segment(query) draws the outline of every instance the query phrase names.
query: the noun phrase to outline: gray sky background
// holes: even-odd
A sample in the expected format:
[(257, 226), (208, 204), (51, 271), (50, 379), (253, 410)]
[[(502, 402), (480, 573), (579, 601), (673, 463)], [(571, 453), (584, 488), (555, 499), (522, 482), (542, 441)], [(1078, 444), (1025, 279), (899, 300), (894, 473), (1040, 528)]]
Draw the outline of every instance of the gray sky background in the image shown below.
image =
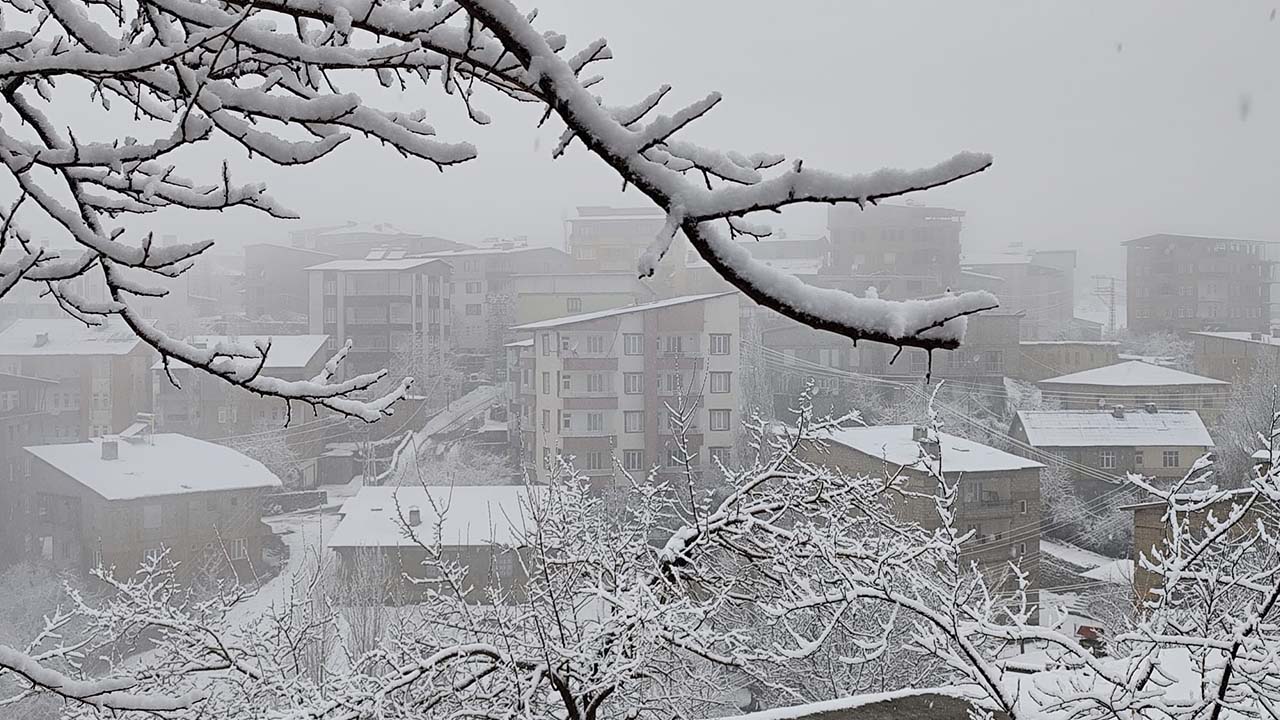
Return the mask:
[[(1021, 241), (1029, 247), (1074, 247), (1087, 250), (1085, 270), (1119, 271), (1117, 242), (1150, 232), (1169, 231), (1278, 239), (1275, 204), (1280, 194), (1277, 125), (1280, 115), (1280, 20), (1269, 20), (1274, 3), (1136, 1), (1059, 3), (692, 0), (543, 0), (539, 25), (566, 33), (574, 50), (596, 37), (608, 37), (616, 58), (600, 67), (608, 78), (600, 90), (611, 104), (631, 103), (664, 81), (675, 86), (674, 98), (685, 102), (717, 89), (727, 98), (689, 137), (726, 149), (779, 151), (829, 169), (851, 172), (931, 164), (963, 149), (992, 152), (997, 162), (987, 173), (915, 199), (967, 210), (966, 249), (987, 251)], [(475, 141), (482, 157), (442, 174), (364, 141), (352, 141), (317, 166), (289, 169), (245, 166), (238, 179), (262, 179), (311, 226), (351, 220), (393, 223), (401, 228), (466, 241), (525, 234), (535, 243), (560, 244), (563, 217), (579, 204), (636, 204), (644, 199), (620, 193), (617, 178), (580, 149), (558, 162), (548, 156), (560, 128), (533, 129), (537, 110), (490, 95), (481, 104), (495, 122), (485, 129), (465, 124), (458, 104), (433, 88), (393, 102), (428, 109), (444, 138)], [(155, 217), (155, 229), (193, 237), (214, 236), (229, 250), (242, 241), (282, 241), (291, 224), (243, 213), (214, 216), (184, 213)], [(780, 224), (792, 233), (822, 233), (825, 209), (788, 214)], [(208, 146), (199, 151), (207, 162), (219, 153)]]

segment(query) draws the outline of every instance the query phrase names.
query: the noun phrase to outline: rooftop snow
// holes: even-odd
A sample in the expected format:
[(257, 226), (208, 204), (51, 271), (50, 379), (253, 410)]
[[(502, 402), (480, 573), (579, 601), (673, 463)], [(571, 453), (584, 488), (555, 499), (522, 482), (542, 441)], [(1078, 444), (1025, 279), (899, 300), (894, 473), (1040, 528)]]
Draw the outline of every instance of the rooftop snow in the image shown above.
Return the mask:
[(995, 265), (1027, 264), (1031, 262), (1032, 258), (1026, 255), (1007, 253), (967, 256), (961, 260), (961, 267)]
[(1116, 418), (1109, 411), (1087, 410), (1069, 411), (1019, 411), (1017, 417), (1027, 435), (1029, 445), (1040, 447), (1104, 447), (1171, 446), (1213, 447), (1214, 443), (1198, 413), (1190, 410), (1162, 411), (1151, 413), (1140, 410), (1130, 410), (1121, 418)]
[(1111, 386), (1154, 386), (1177, 385), (1230, 385), (1227, 382), (1193, 374), (1167, 367), (1132, 360), (1108, 366), (1042, 380), (1040, 384), (1065, 384)]
[[(252, 346), (257, 342), (270, 340), (270, 348), (263, 368), (267, 370), (276, 369), (303, 369), (313, 360), (323, 347), (329, 336), (324, 334), (311, 334), (307, 335), (250, 335), (228, 336), (194, 336), (184, 341), (198, 348), (211, 348), (220, 342), (233, 342)], [(177, 360), (170, 360), (170, 370), (188, 369), (187, 364)], [(152, 370), (164, 370), (164, 361), (158, 361), (152, 366)]]
[(380, 486), (361, 488), (357, 494), (345, 502), (340, 511), (342, 519), (327, 544), (331, 548), (354, 547), (404, 547), (417, 545), (406, 534), (405, 523), (408, 519), (410, 508), (417, 507), (421, 513), (421, 523), (415, 530), (422, 542), (432, 542), (439, 522), (441, 544), (455, 546), (514, 543), (531, 523), (528, 505), (532, 490), (523, 486), (471, 486), (461, 487)]
[(421, 258), (428, 258), (445, 259), (450, 257), (496, 255), (506, 255), (537, 251), (552, 251), (564, 254), (561, 250), (548, 246), (523, 246), (519, 247), (493, 248), (470, 248), (424, 253), (415, 256)]
[(262, 464), (228, 447), (178, 434), (153, 434), (146, 440), (137, 443), (117, 439), (118, 458), (114, 460), (101, 459), (101, 440), (68, 444), (33, 446), (25, 449), (31, 454), (108, 500), (120, 500), (191, 493), (281, 487), (280, 480)]
[(1255, 243), (1273, 244), (1279, 241), (1223, 237), (1213, 237), (1163, 233), (1158, 233), (1125, 241), (1120, 244), (1125, 246), (1136, 243), (1155, 241), (1189, 241), (1201, 243), (1215, 243), (1232, 242)]
[[(913, 425), (886, 425), (880, 426), (846, 428), (829, 434), (827, 439), (893, 465), (923, 469), (923, 465), (919, 463), (922, 453), (919, 443), (913, 440)], [(939, 433), (941, 444), (942, 466), (944, 473), (993, 472), (1043, 468), (1043, 464), (947, 433)]]
[(722, 297), (734, 294), (733, 292), (714, 293), (676, 297), (648, 303), (568, 316), (530, 323), (513, 327), (512, 330), (523, 331), (528, 331), (561, 327), (595, 320), (641, 312), (656, 310), (679, 305)]
[(1119, 343), (1115, 341), (1095, 341), (1073, 340), (1036, 340), (1032, 341), (1026, 340), (1021, 340), (1018, 345), (1042, 345), (1046, 346), (1063, 345), (1071, 346), (1074, 345), (1081, 345), (1105, 347), (1118, 347)]
[(534, 345), (534, 341), (531, 337), (527, 339), (514, 341), (505, 344), (504, 347), (519, 347), (517, 348), (531, 347)]
[(1233, 332), (1213, 332), (1205, 331), (1203, 332), (1193, 332), (1189, 334), (1215, 338), (1254, 343), (1258, 344), (1267, 345), (1280, 346), (1280, 338), (1274, 337), (1266, 333), (1252, 333), (1243, 331)]
[[(142, 340), (118, 318), (110, 317), (103, 326), (88, 327), (82, 322), (73, 318), (43, 319), (19, 319), (0, 334), (0, 355), (6, 356), (87, 355), (124, 355), (134, 350)], [(37, 346), (37, 338), (41, 335), (47, 335), (47, 341)]]
[(309, 271), (343, 271), (348, 272), (371, 271), (396, 271), (416, 269), (436, 262), (448, 264), (438, 258), (403, 258), (399, 259), (354, 259), (336, 260), (305, 268)]

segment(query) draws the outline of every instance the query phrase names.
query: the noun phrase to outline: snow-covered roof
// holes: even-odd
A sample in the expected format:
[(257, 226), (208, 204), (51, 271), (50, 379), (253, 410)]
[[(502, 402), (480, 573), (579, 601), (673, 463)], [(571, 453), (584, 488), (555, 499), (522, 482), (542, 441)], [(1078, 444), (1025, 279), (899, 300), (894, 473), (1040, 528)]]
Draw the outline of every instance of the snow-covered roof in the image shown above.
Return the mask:
[(66, 444), (31, 446), (25, 450), (109, 501), (192, 493), (281, 487), (281, 481), (261, 463), (231, 448), (180, 434), (161, 433), (143, 437), (137, 442), (123, 439), (117, 440), (118, 458), (111, 460), (102, 459), (102, 440)]
[(734, 294), (732, 291), (706, 294), (683, 296), (642, 304), (568, 316), (530, 323), (513, 327), (512, 330), (527, 331), (554, 328), (634, 313), (650, 311), (694, 302), (698, 302)]
[(1021, 340), (1018, 345), (1046, 346), (1065, 345), (1074, 346), (1081, 345), (1105, 347), (1118, 347), (1119, 343), (1115, 341), (1096, 341), (1074, 340)]
[(1041, 384), (1066, 384), (1108, 386), (1153, 386), (1176, 385), (1230, 385), (1227, 382), (1166, 367), (1133, 360), (1107, 366), (1042, 380)]
[[(879, 426), (845, 428), (828, 434), (826, 439), (893, 465), (924, 469), (921, 459), (922, 451), (918, 442), (913, 439), (913, 425), (883, 425)], [(945, 433), (939, 433), (943, 473), (994, 472), (1043, 468), (1042, 464), (986, 445)]]
[[(211, 348), (220, 342), (236, 342), (242, 344), (253, 345), (257, 342), (270, 340), (270, 347), (263, 367), (268, 370), (275, 369), (304, 369), (322, 349), (329, 336), (324, 334), (310, 334), (308, 335), (250, 335), (228, 336), (194, 336), (184, 341), (198, 348)], [(177, 360), (171, 360), (169, 366), (171, 370), (187, 369), (189, 365)], [(158, 361), (152, 366), (152, 370), (161, 370), (165, 367), (163, 361)]]
[(966, 255), (961, 261), (961, 267), (989, 265), (999, 265), (1026, 264), (1031, 262), (1032, 258), (1026, 254), (1003, 253), (998, 253), (994, 254), (982, 254)]
[(90, 327), (76, 319), (68, 318), (34, 319), (18, 319), (0, 334), (0, 356), (109, 355), (125, 355), (134, 350), (142, 340), (118, 318), (112, 317), (107, 319), (105, 325)]
[(1253, 333), (1245, 331), (1221, 332), (1216, 332), (1204, 331), (1202, 332), (1193, 332), (1189, 334), (1221, 339), (1225, 339), (1280, 347), (1280, 337), (1275, 337), (1268, 333)]
[(1225, 237), (1214, 237), (1167, 233), (1158, 233), (1124, 241), (1120, 244), (1126, 246), (1131, 244), (1158, 241), (1162, 242), (1175, 241), (1189, 241), (1203, 244), (1210, 243), (1230, 242), (1261, 243), (1274, 244), (1279, 241)]
[(306, 271), (338, 271), (349, 272), (372, 271), (398, 271), (416, 269), (434, 263), (448, 264), (438, 258), (420, 258), (376, 259), (340, 259), (308, 267)]
[(1038, 447), (1112, 447), (1167, 446), (1213, 447), (1214, 443), (1198, 413), (1190, 410), (1161, 411), (1150, 413), (1140, 410), (1130, 410), (1118, 419), (1110, 411), (1088, 410), (1070, 410), (1066, 411), (1021, 411), (1016, 414), (1025, 432), (1030, 445)]
[(422, 542), (431, 542), (439, 524), (441, 544), (458, 546), (514, 543), (533, 524), (528, 503), (538, 490), (522, 486), (467, 486), (463, 487), (433, 486), (375, 486), (361, 488), (357, 494), (345, 502), (339, 512), (342, 518), (327, 545), (332, 548), (410, 547), (417, 544), (406, 535), (405, 523), (409, 520), (410, 508), (418, 508), (421, 514), (421, 524), (414, 529)]
[(527, 339), (519, 340), (511, 342), (505, 344), (504, 347), (520, 348), (531, 347), (534, 345), (534, 341), (531, 337)]
[(446, 259), (452, 257), (482, 256), (489, 255), (508, 255), (536, 251), (552, 251), (563, 254), (562, 250), (548, 246), (519, 246), (512, 247), (470, 248), (415, 254), (415, 257), (426, 258)]

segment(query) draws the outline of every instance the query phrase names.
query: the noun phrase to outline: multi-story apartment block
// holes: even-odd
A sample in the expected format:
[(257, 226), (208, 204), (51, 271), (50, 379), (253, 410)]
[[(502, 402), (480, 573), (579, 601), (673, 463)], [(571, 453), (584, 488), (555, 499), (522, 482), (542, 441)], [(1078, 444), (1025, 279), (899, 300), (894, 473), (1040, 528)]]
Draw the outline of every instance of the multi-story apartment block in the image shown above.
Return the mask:
[(432, 258), (404, 258), (397, 252), (375, 252), (370, 258), (332, 261), (307, 268), (310, 275), (309, 312), (311, 334), (328, 335), (327, 351), (334, 352), (349, 339), (353, 342), (352, 350), (342, 366), (345, 377), (389, 368), (394, 375), (413, 375), (412, 368), (426, 361), (441, 362), (450, 347), (453, 316), (449, 287), (451, 268), (445, 261)]
[(452, 326), (451, 345), (455, 351), (485, 359), (479, 365), (492, 370), (500, 365), (501, 348), (506, 339), (507, 329), (515, 324), (517, 298), (512, 285), (512, 276), (518, 273), (548, 273), (565, 272), (571, 263), (569, 256), (559, 249), (547, 247), (512, 246), (503, 247), (473, 248), (434, 253), (423, 256), (448, 262), (452, 269)]
[(1009, 376), (1029, 382), (1036, 382), (1049, 378), (1112, 365), (1119, 362), (1118, 343), (1106, 341), (1024, 341), (1018, 345), (1019, 361), (1010, 369)]
[(310, 278), (306, 268), (338, 259), (336, 255), (301, 248), (265, 243), (246, 245), (244, 255), (244, 307), (247, 318), (256, 320), (265, 317), (277, 320), (288, 320), (292, 318), (307, 318), (309, 309)]
[(915, 298), (939, 294), (950, 288), (960, 287), (960, 239), (963, 211), (932, 207), (882, 204), (861, 209), (850, 204), (831, 206), (828, 215), (828, 230), (830, 235), (832, 273), (849, 276), (854, 283), (845, 289), (860, 294), (868, 287), (875, 287), (881, 297), (895, 299)]
[(1136, 361), (1125, 361), (1113, 365), (1045, 379), (1037, 383), (1045, 399), (1058, 401), (1065, 409), (1098, 409), (1121, 405), (1131, 409), (1145, 408), (1152, 404), (1160, 408), (1196, 411), (1207, 425), (1213, 426), (1225, 408), (1231, 387), (1229, 382), (1185, 372), (1173, 368)]
[(246, 582), (261, 572), (262, 549), (272, 530), (261, 521), (262, 495), (280, 487), (280, 481), (260, 463), (230, 448), (176, 434), (149, 434), (139, 422), (122, 434), (88, 442), (27, 447), (31, 472), (17, 481), (11, 498), (18, 538), (17, 559), (42, 559), (59, 567), (87, 571), (100, 563), (128, 574), (145, 560), (166, 551), (183, 573), (215, 568), (234, 572)]
[(289, 232), (290, 246), (330, 254), (343, 259), (357, 259), (365, 257), (374, 250), (398, 252), (410, 255), (468, 248), (465, 244), (436, 237), (407, 232), (387, 223), (364, 224), (349, 222), (342, 225), (305, 229)]
[[(666, 223), (665, 213), (655, 207), (635, 208), (618, 208), (598, 206), (582, 206), (577, 208), (577, 214), (567, 220), (568, 229), (566, 249), (575, 261), (588, 272), (635, 272), (640, 255), (649, 246)], [(665, 273), (683, 264), (685, 253), (681, 234), (673, 244), (657, 275), (661, 279)]]
[(44, 390), (46, 407), (54, 416), (46, 440), (71, 442), (117, 432), (132, 423), (139, 412), (149, 412), (152, 406), (150, 372), (156, 353), (119, 319), (112, 316), (101, 326), (88, 326), (72, 318), (19, 320), (0, 334), (0, 372), (55, 381)]
[(1156, 234), (1125, 242), (1127, 267), (1127, 321), (1129, 330), (1136, 333), (1152, 332), (1223, 331), (1269, 332), (1276, 304), (1276, 260), (1280, 258), (1280, 244), (1260, 241), (1164, 234)]
[(632, 272), (585, 273), (581, 272), (522, 273), (509, 276), (509, 291), (514, 300), (514, 325), (546, 320), (570, 314), (578, 314), (616, 308), (657, 299), (651, 289)]
[(1253, 332), (1197, 332), (1189, 334), (1193, 344), (1193, 358), (1196, 371), (1202, 375), (1233, 383), (1247, 382), (1256, 371), (1274, 379), (1280, 376), (1280, 328), (1274, 328), (1271, 333)]
[(967, 257), (963, 260), (959, 290), (987, 290), (999, 297), (1001, 311), (1025, 313), (1019, 329), (1023, 340), (1049, 340), (1068, 339), (1072, 337), (1075, 299), (1075, 251), (1033, 252)]
[(626, 471), (634, 473), (676, 468), (678, 458), (672, 436), (678, 421), (687, 420), (686, 445), (700, 467), (711, 468), (715, 459), (729, 464), (740, 425), (739, 298), (734, 292), (680, 297), (633, 306), (525, 324), (513, 329), (531, 335), (531, 344), (514, 346), (520, 355), (515, 361), (519, 420), (522, 440), (522, 463), (529, 478), (544, 481), (557, 471), (558, 457), (572, 457), (576, 471), (590, 476), (600, 490), (611, 490)]

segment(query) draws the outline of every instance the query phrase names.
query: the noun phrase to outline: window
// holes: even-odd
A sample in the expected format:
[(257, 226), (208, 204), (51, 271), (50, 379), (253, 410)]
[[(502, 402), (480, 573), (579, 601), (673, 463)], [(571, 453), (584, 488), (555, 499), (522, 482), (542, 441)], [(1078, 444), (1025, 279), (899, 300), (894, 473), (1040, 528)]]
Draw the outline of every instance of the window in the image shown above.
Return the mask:
[(235, 538), (231, 540), (229, 547), (229, 554), (231, 561), (248, 559), (247, 538)]
[(726, 446), (713, 446), (709, 448), (709, 460), (712, 466), (717, 468), (721, 466), (729, 467), (731, 459), (731, 448)]
[(544, 333), (541, 335), (542, 347), (542, 355), (546, 356), (550, 355), (551, 349), (550, 333)]
[(1178, 450), (1165, 450), (1162, 454), (1162, 466), (1166, 468), (1175, 468), (1180, 466), (1180, 454)]
[(578, 313), (582, 311), (582, 299), (579, 297), (570, 297), (566, 299), (566, 311), (572, 313)]
[(644, 390), (644, 377), (642, 373), (624, 373), (624, 394), (641, 394)]
[(478, 316), (482, 315), (481, 304), (465, 304), (465, 315), (470, 316)]
[(1134, 461), (1135, 467), (1143, 467), (1145, 463), (1144, 462), (1144, 457), (1142, 449), (1135, 449), (1134, 454)]
[(724, 393), (729, 393), (731, 386), (731, 372), (721, 372), (717, 371), (710, 373), (710, 392), (719, 394)]
[(731, 423), (731, 411), (727, 409), (714, 409), (709, 411), (710, 430), (715, 431), (729, 431)]
[(634, 433), (643, 432), (644, 428), (644, 410), (638, 411), (624, 411), (624, 431), (628, 433)]
[(715, 355), (726, 355), (730, 354), (730, 343), (731, 335), (727, 334), (710, 334), (710, 354)]
[(624, 354), (634, 356), (643, 355), (643, 335), (639, 334), (624, 334)]
[(464, 288), (465, 294), (480, 294), (482, 291), (480, 282), (471, 281), (473, 282), (466, 282)]
[(324, 323), (336, 323), (336, 308), (332, 307), (324, 307)]
[(543, 431), (548, 431), (550, 424), (550, 409), (542, 409), (542, 427)]
[(599, 373), (591, 373), (587, 375), (587, 392), (604, 392), (604, 376)]
[(1019, 500), (1019, 514), (1026, 514), (1028, 509), (1028, 504), (1026, 500)]
[(604, 354), (605, 337), (601, 335), (591, 335), (587, 337), (587, 353), (598, 355)]
[(664, 376), (659, 375), (659, 390), (665, 389), (670, 393), (675, 393), (681, 391), (683, 384), (679, 373), (669, 373)]
[(569, 336), (561, 334), (560, 337), (560, 349), (561, 353), (569, 353), (571, 350), (571, 344)]
[(153, 563), (158, 562), (164, 553), (164, 547), (152, 547), (144, 550), (144, 560), (148, 563)]
[(644, 463), (644, 450), (633, 449), (635, 450), (624, 450), (622, 460), (624, 469), (629, 471), (642, 470)]
[(674, 355), (682, 353), (683, 349), (683, 337), (676, 335), (674, 336), (667, 336), (665, 340), (665, 353)]
[(561, 375), (561, 390), (566, 392), (571, 391), (572, 387), (571, 379), (572, 375), (565, 373)]
[(667, 451), (663, 457), (665, 467), (675, 467), (683, 464), (684, 458), (678, 446), (668, 446)]
[(544, 446), (542, 449), (542, 463), (544, 468), (550, 468), (551, 464), (550, 456), (550, 452), (549, 448)]
[(143, 505), (143, 525), (144, 529), (159, 529), (162, 524), (162, 506), (158, 504)]
[(604, 453), (600, 451), (591, 451), (586, 454), (586, 469), (592, 471), (605, 469)]
[(1017, 554), (1020, 556), (1025, 556), (1027, 550), (1026, 543), (1024, 542), (1018, 544), (1017, 549)]
[(548, 371), (544, 371), (541, 373), (542, 379), (542, 394), (550, 394), (550, 374)]
[(590, 432), (602, 432), (604, 428), (603, 418), (603, 414), (598, 412), (587, 413), (587, 430)]
[(572, 414), (564, 411), (561, 415), (561, 423), (560, 423), (562, 430), (570, 430), (572, 426)]
[(1113, 450), (1099, 450), (1099, 466), (1103, 469), (1112, 469), (1116, 468), (1116, 452)]

